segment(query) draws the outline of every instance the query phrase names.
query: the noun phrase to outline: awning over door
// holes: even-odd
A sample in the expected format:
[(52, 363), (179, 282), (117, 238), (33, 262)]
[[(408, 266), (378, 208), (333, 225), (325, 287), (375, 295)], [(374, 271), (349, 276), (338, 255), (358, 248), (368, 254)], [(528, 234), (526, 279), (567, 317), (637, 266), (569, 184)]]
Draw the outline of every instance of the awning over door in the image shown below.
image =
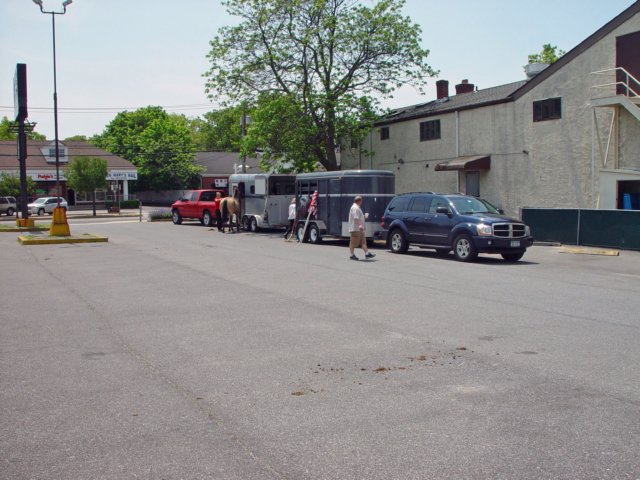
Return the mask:
[(491, 157), (487, 155), (483, 156), (463, 156), (444, 162), (436, 164), (435, 169), (437, 171), (465, 171), (488, 170), (490, 169), (490, 165)]

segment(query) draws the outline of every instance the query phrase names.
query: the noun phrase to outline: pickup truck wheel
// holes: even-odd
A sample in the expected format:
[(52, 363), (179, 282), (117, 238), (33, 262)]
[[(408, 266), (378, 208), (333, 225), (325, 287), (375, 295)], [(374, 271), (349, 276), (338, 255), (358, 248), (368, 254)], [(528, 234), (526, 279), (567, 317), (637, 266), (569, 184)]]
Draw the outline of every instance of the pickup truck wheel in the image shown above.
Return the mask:
[(211, 215), (209, 211), (205, 210), (203, 213), (203, 217), (202, 221), (204, 226), (208, 227), (212, 225), (212, 219)]
[(249, 220), (249, 231), (254, 233), (258, 231), (257, 220), (255, 217), (251, 217)]
[(409, 244), (404, 234), (400, 229), (396, 228), (390, 232), (389, 239), (389, 244), (390, 248), (393, 253), (404, 253), (408, 250)]
[(526, 251), (518, 251), (516, 252), (502, 253), (501, 255), (505, 261), (510, 262), (515, 262), (521, 259)]
[(175, 208), (172, 212), (172, 222), (177, 225), (181, 224), (182, 222), (182, 218), (178, 210), (176, 209)]
[(313, 223), (309, 225), (308, 230), (308, 238), (309, 242), (313, 244), (317, 244), (321, 241), (321, 237), (320, 232), (318, 226), (314, 223)]
[[(308, 240), (308, 235), (305, 231), (305, 226), (303, 223), (299, 224), (296, 230), (296, 236), (298, 241), (302, 243)], [(304, 236), (306, 238), (303, 238), (303, 234)]]
[(468, 234), (462, 234), (457, 236), (453, 244), (453, 250), (455, 258), (460, 261), (464, 262), (468, 262), (472, 261), (477, 257), (478, 253), (476, 248), (471, 238)]

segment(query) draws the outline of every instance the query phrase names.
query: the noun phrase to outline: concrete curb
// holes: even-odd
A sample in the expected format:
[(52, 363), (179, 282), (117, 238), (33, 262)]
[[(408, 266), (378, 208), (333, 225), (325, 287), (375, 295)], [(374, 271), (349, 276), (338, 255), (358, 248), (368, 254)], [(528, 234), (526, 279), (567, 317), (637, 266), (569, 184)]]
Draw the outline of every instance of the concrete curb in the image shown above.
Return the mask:
[(565, 246), (558, 249), (559, 253), (582, 254), (592, 255), (613, 256), (619, 256), (619, 251), (612, 249), (595, 248), (583, 247), (573, 247)]
[(18, 236), (18, 242), (24, 245), (62, 244), (75, 243), (89, 243), (108, 242), (108, 237), (104, 237), (91, 234), (84, 234), (80, 236), (65, 236), (31, 235), (22, 235)]

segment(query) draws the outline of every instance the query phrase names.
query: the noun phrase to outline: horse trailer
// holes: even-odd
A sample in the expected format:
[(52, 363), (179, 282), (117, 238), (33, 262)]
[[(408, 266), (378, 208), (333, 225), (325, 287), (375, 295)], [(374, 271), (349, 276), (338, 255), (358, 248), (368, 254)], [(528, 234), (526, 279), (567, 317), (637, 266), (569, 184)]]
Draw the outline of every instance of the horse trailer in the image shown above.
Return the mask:
[[(356, 195), (363, 197), (362, 211), (369, 214), (365, 224), (365, 233), (367, 238), (373, 238), (376, 232), (382, 230), (380, 223), (388, 204), (395, 195), (395, 177), (392, 172), (381, 170), (346, 170), (344, 171), (321, 172), (298, 174), (295, 181), (298, 215), (295, 232), (299, 241), (319, 242), (323, 236), (348, 238), (350, 235), (348, 225), (349, 212)], [(316, 191), (318, 192), (315, 208), (309, 216), (309, 206)]]
[(283, 228), (288, 226), (288, 208), (295, 193), (295, 175), (262, 173), (256, 174), (243, 174), (230, 174), (229, 181), (232, 192), (236, 187), (240, 194), (241, 222), (245, 230), (254, 232), (261, 228)]

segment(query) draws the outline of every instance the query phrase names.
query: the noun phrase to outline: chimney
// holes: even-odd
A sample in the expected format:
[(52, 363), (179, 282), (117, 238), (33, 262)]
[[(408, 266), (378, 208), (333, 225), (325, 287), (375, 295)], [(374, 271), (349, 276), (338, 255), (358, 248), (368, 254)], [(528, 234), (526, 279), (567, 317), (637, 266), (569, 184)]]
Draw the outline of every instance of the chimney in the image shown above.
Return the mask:
[(464, 79), (461, 83), (455, 86), (457, 95), (467, 93), (473, 92), (475, 87), (474, 84), (469, 84), (468, 79)]
[(436, 80), (437, 99), (449, 98), (449, 90), (448, 92), (449, 82), (446, 80), (438, 80), (437, 82)]

